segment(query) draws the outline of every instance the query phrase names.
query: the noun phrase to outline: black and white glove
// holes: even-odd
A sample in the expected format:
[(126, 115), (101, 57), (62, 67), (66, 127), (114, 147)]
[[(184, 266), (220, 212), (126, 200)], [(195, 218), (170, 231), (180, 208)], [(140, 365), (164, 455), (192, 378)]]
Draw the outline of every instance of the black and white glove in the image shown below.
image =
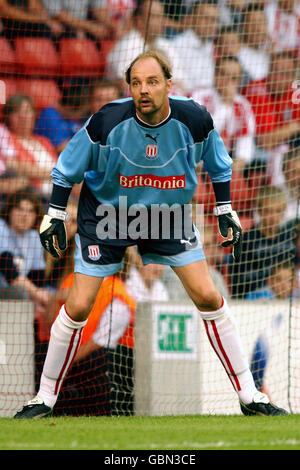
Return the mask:
[(65, 221), (69, 218), (67, 212), (50, 207), (47, 215), (44, 215), (39, 231), (41, 243), (45, 250), (49, 252), (54, 258), (61, 258), (63, 254), (67, 247), (67, 234), (65, 225)]
[(224, 247), (233, 246), (232, 254), (235, 261), (239, 261), (241, 253), (242, 241), (242, 228), (238, 217), (237, 212), (232, 210), (231, 204), (224, 204), (214, 208), (214, 213), (218, 218), (218, 224), (220, 233), (223, 238), (227, 238), (229, 234), (228, 233), (230, 230), (231, 234), (231, 238), (225, 241), (220, 244)]

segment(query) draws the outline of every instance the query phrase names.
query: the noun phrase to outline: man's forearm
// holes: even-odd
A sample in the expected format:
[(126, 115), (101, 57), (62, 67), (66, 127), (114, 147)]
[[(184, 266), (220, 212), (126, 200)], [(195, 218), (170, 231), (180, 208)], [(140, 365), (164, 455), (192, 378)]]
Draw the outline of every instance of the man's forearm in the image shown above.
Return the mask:
[(225, 182), (212, 183), (215, 195), (217, 205), (224, 204), (230, 204), (231, 202), (230, 187), (230, 180)]
[(60, 186), (53, 184), (53, 188), (49, 203), (50, 207), (54, 207), (55, 209), (64, 210), (66, 209), (68, 201), (72, 189), (73, 188)]
[(13, 286), (18, 286), (22, 288), (28, 292), (29, 296), (32, 300), (35, 300), (36, 295), (38, 291), (38, 287), (25, 276), (20, 275), (15, 279), (11, 282), (12, 287)]

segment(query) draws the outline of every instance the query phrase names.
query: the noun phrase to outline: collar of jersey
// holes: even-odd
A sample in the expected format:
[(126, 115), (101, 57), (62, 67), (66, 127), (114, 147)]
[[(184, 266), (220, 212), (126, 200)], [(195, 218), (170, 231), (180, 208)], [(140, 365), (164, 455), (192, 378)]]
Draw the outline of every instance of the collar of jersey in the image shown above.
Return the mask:
[(169, 112), (167, 117), (159, 123), (155, 125), (152, 125), (145, 122), (138, 117), (137, 113), (135, 113), (135, 118), (139, 125), (140, 125), (147, 128), (157, 128), (165, 124), (170, 120), (171, 116), (171, 107), (169, 107)]

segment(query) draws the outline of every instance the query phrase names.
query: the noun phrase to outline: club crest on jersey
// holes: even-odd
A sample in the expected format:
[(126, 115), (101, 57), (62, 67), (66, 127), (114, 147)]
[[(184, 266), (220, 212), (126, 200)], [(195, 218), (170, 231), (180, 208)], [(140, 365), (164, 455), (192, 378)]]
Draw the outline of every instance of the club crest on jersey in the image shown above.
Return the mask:
[(148, 144), (146, 148), (146, 152), (145, 157), (149, 160), (154, 160), (158, 158), (158, 146), (155, 144)]
[(100, 252), (99, 247), (98, 245), (89, 245), (88, 248), (88, 253), (89, 251), (88, 257), (93, 261), (97, 261), (101, 256)]

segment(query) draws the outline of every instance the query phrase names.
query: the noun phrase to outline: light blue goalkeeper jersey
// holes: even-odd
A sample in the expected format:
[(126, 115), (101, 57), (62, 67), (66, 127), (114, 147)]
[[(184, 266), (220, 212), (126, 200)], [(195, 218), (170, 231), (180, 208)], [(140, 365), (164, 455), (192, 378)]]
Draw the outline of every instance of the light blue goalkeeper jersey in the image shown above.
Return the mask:
[(206, 109), (190, 99), (179, 97), (170, 97), (170, 113), (166, 120), (155, 126), (151, 126), (143, 122), (137, 117), (134, 104), (131, 98), (111, 102), (91, 117), (84, 126), (71, 140), (59, 157), (58, 161), (51, 174), (55, 185), (71, 188), (74, 183), (80, 183), (84, 180), (93, 195), (100, 203), (118, 206), (120, 196), (127, 196), (127, 205), (142, 204), (149, 208), (153, 204), (187, 204), (191, 201), (197, 185), (196, 167), (201, 160), (213, 183), (224, 182), (231, 180), (231, 167), (232, 161), (217, 130), (214, 126), (211, 116)]

